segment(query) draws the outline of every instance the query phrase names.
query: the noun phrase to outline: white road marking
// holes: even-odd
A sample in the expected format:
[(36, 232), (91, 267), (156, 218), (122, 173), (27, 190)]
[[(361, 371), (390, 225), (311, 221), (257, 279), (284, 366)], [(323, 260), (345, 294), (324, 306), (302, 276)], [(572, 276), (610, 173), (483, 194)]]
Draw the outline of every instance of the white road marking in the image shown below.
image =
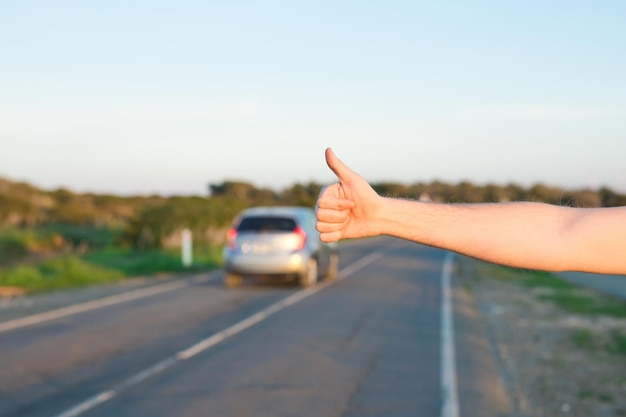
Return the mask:
[(74, 417), (79, 415), (109, 400), (115, 396), (115, 393), (111, 391), (107, 391), (99, 394), (85, 401), (79, 405), (59, 415), (58, 417)]
[(395, 249), (393, 246), (392, 248), (379, 249), (351, 264), (340, 271), (336, 280), (332, 281), (325, 281), (315, 286), (301, 290), (269, 306), (247, 318), (177, 353), (173, 356), (165, 359), (141, 371), (125, 380), (111, 389), (97, 394), (54, 417), (77, 417), (117, 396), (124, 391), (143, 381), (164, 371), (181, 361), (189, 359), (252, 326), (261, 322), (270, 316), (288, 307), (297, 303), (345, 278)]
[(441, 324), (442, 328), (441, 333), (441, 386), (442, 404), (441, 417), (459, 417), (459, 408), (457, 388), (457, 377), (455, 355), (454, 326), (452, 306), (452, 298), (450, 281), (453, 265), (454, 253), (448, 252), (444, 260), (441, 279), (442, 291)]
[(0, 333), (7, 331), (38, 324), (48, 321), (73, 315), (130, 301), (152, 296), (182, 288), (188, 287), (194, 284), (209, 281), (215, 278), (212, 273), (208, 278), (205, 274), (194, 276), (191, 281), (187, 280), (160, 284), (124, 293), (106, 297), (49, 311), (28, 316), (0, 323)]

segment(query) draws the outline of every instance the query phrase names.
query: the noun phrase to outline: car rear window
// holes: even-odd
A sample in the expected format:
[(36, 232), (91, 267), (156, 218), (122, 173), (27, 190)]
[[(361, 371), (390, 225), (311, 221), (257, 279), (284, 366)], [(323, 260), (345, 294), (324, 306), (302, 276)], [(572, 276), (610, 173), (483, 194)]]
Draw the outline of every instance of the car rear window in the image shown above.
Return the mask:
[(292, 218), (259, 216), (260, 217), (247, 217), (242, 219), (237, 229), (240, 232), (287, 232), (293, 231), (296, 227), (296, 223)]

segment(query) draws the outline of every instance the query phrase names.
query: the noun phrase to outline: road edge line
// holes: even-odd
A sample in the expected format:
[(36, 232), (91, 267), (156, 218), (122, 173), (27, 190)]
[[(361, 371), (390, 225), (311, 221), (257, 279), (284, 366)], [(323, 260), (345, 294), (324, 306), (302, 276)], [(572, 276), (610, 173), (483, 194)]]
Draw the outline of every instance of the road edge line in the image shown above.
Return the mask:
[(442, 298), (441, 317), (441, 390), (442, 402), (441, 417), (459, 417), (459, 407), (457, 381), (453, 312), (452, 303), (451, 278), (454, 261), (454, 252), (447, 252), (443, 263), (441, 277)]
[[(114, 305), (147, 297), (152, 296), (190, 286), (203, 281), (198, 275), (194, 275), (189, 279), (161, 284), (152, 285), (148, 287), (109, 296), (67, 306), (6, 321), (0, 323), (0, 333), (38, 324), (57, 319)], [(215, 272), (210, 272), (210, 278), (204, 279), (207, 281), (214, 279)]]

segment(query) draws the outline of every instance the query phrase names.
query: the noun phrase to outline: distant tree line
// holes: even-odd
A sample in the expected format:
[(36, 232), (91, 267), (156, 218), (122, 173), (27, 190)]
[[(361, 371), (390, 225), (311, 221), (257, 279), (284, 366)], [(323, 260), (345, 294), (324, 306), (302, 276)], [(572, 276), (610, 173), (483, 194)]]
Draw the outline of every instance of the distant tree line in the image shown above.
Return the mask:
[(456, 184), (452, 184), (439, 181), (434, 181), (430, 183), (417, 183), (410, 185), (393, 182), (372, 183), (373, 188), (381, 195), (403, 198), (411, 198), (415, 199), (421, 196), (429, 196), (432, 201), (450, 203), (480, 203), (526, 201), (531, 201), (576, 207), (609, 207), (626, 205), (626, 195), (617, 193), (606, 187), (596, 190), (586, 189), (570, 190), (557, 187), (552, 187), (542, 184), (536, 184), (526, 188), (517, 184), (500, 185), (494, 184), (478, 185), (465, 181)]
[[(233, 217), (242, 209), (258, 205), (293, 205), (313, 207), (323, 185), (314, 182), (298, 183), (281, 190), (260, 188), (246, 181), (227, 181), (208, 185), (207, 196), (174, 197), (152, 196), (127, 197), (101, 194), (79, 194), (66, 189), (45, 191), (23, 182), (14, 182), (0, 178), (0, 233), (8, 228), (43, 229), (60, 233), (65, 240), (73, 244), (110, 245), (105, 236), (115, 237), (116, 243), (141, 249), (174, 246), (178, 235), (186, 227), (194, 232), (194, 240), (199, 244), (214, 244), (220, 242)], [(379, 194), (391, 197), (415, 199), (429, 199), (436, 202), (461, 203), (505, 202), (512, 201), (535, 201), (580, 207), (626, 206), (626, 196), (608, 188), (571, 190), (539, 184), (527, 187), (514, 184), (502, 185), (494, 184), (478, 185), (468, 181), (452, 184), (440, 181), (428, 183), (405, 184), (397, 182), (379, 182), (371, 184)], [(92, 233), (103, 230), (116, 230), (116, 233)]]

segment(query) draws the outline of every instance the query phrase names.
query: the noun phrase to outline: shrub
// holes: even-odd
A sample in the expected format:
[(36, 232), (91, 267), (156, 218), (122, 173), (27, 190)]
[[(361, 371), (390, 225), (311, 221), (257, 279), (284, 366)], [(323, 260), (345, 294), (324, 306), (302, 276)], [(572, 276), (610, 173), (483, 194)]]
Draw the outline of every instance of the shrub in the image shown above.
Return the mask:
[(30, 266), (19, 266), (0, 273), (0, 286), (12, 286), (21, 288), (27, 291), (33, 291), (42, 286), (43, 278), (40, 272), (37, 268)]

